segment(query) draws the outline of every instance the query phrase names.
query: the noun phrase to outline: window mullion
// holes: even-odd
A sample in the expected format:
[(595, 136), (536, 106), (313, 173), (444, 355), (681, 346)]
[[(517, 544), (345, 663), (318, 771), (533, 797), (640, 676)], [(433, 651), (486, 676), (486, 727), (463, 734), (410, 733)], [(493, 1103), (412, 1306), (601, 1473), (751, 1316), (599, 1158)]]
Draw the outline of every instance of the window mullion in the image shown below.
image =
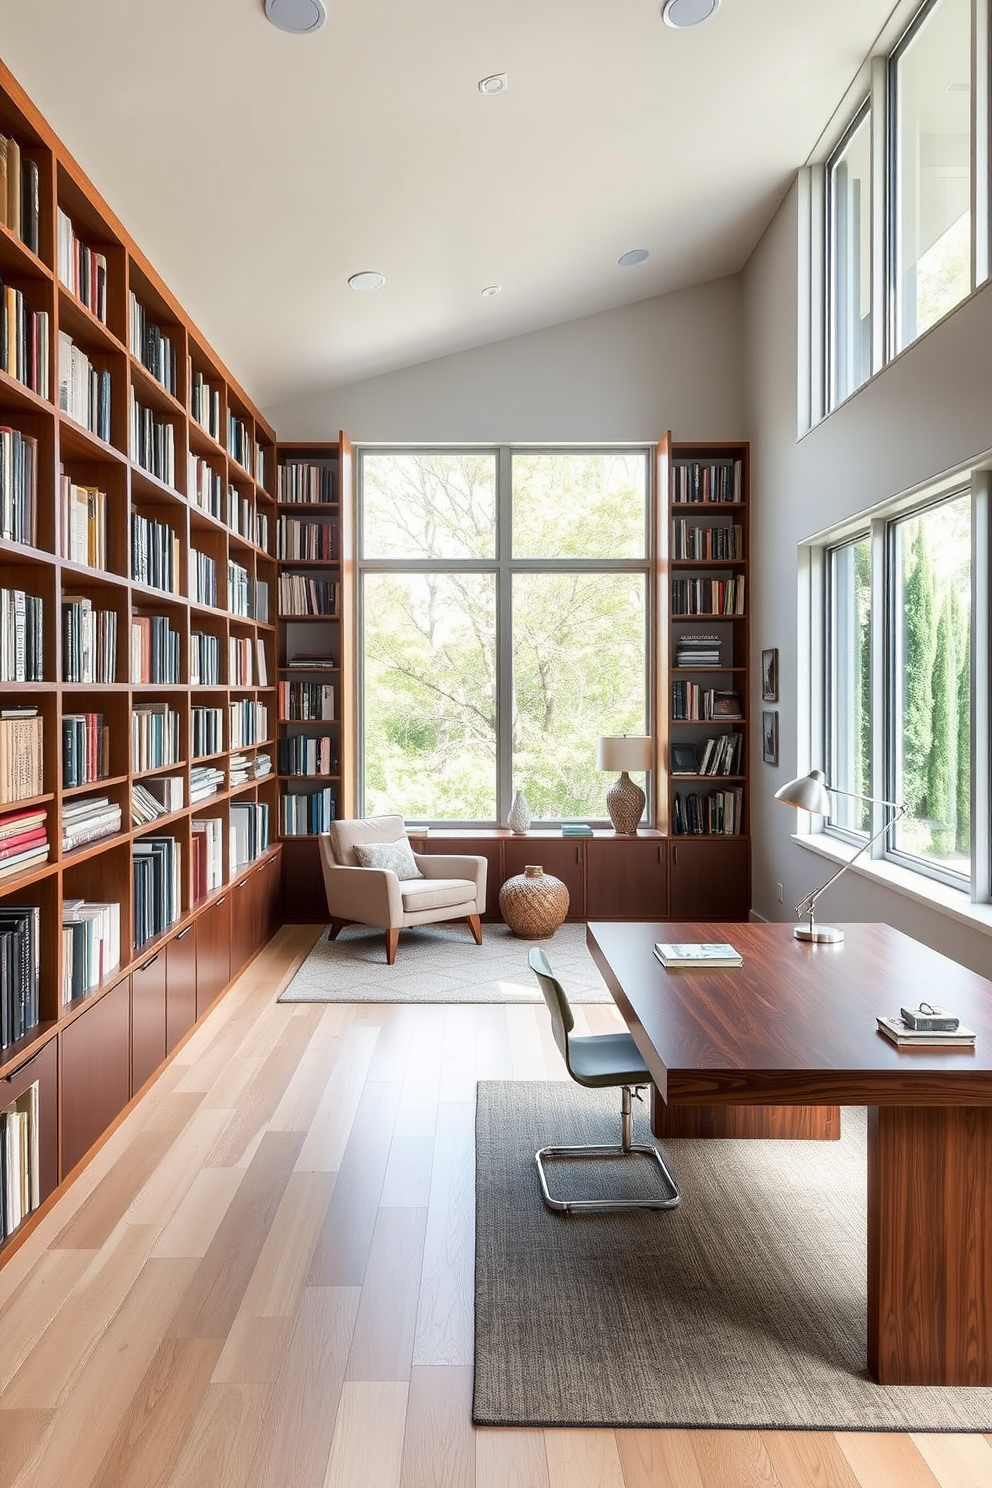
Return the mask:
[(990, 616), (992, 601), (992, 471), (982, 470), (974, 473), (972, 480), (971, 699), (972, 900), (987, 904), (992, 898), (992, 787), (990, 749), (992, 745), (989, 710), (992, 705), (992, 667), (989, 624), (979, 618)]
[[(899, 714), (894, 689), (898, 675), (896, 644), (898, 618), (895, 612), (895, 595), (891, 576), (888, 522), (877, 517), (871, 524), (870, 697), (871, 701), (870, 766), (871, 775), (868, 793), (874, 797), (896, 800), (894, 772), (895, 753), (892, 732)], [(882, 825), (885, 808), (873, 804), (870, 808), (870, 836), (878, 833)], [(886, 839), (881, 837), (870, 850), (873, 857), (885, 857), (888, 845)]]
[(497, 782), (497, 821), (501, 824), (506, 821), (512, 801), (513, 787), (512, 773), (513, 763), (512, 576), (510, 563), (512, 552), (512, 453), (509, 447), (501, 446), (497, 451)]

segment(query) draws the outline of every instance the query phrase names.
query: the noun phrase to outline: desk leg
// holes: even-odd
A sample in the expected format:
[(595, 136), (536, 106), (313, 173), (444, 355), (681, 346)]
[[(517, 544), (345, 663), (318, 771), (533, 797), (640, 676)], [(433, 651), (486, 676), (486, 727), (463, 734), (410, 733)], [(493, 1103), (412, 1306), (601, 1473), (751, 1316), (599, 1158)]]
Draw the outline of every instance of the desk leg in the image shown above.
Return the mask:
[(653, 1134), (658, 1137), (836, 1140), (840, 1137), (840, 1108), (836, 1106), (750, 1106), (716, 1105), (688, 1106), (668, 1105), (658, 1097), (656, 1086), (652, 1086), (651, 1117)]
[(992, 1108), (886, 1107), (869, 1109), (868, 1186), (868, 1365), (875, 1378), (882, 1384), (991, 1385), (992, 1381)]

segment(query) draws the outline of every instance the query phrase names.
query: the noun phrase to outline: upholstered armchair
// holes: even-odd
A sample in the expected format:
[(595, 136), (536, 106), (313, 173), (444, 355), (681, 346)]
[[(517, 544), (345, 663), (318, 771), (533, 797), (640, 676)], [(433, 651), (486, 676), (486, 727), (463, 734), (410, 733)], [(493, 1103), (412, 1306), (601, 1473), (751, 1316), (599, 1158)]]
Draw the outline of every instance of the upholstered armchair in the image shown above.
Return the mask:
[(365, 819), (336, 821), (319, 840), (321, 863), (331, 924), (328, 938), (333, 940), (346, 925), (356, 923), (381, 927), (385, 930), (387, 964), (395, 964), (400, 929), (453, 919), (467, 919), (477, 945), (482, 943), (481, 916), (485, 909), (487, 862), (485, 857), (415, 854), (409, 844), (401, 815), (389, 815)]

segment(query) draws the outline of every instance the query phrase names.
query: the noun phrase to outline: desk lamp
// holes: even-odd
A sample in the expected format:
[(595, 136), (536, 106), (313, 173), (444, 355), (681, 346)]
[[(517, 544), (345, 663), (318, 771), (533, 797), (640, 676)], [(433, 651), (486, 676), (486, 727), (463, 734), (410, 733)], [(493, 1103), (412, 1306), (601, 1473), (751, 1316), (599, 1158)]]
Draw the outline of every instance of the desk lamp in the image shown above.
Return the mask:
[(790, 781), (775, 792), (775, 799), (810, 813), (827, 817), (831, 815), (830, 794), (840, 795), (892, 809), (893, 814), (873, 836), (819, 888), (804, 898), (796, 907), (796, 913), (801, 916), (808, 915), (808, 923), (796, 924), (793, 933), (797, 939), (817, 943), (836, 943), (844, 940), (844, 932), (840, 927), (814, 924), (814, 910), (817, 899), (828, 888), (898, 820), (907, 812), (907, 805), (838, 789), (827, 785), (824, 773), (817, 768), (808, 774)]

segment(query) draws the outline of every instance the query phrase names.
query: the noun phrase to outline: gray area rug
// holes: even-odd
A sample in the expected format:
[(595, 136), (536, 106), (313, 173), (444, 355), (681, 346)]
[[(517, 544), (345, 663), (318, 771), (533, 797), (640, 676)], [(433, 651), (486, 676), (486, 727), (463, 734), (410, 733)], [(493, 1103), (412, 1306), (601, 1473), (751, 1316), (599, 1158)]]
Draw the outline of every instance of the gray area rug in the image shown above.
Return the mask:
[[(533, 1153), (542, 1145), (615, 1142), (619, 1133), (619, 1092), (586, 1090), (567, 1082), (483, 1082), (477, 1088), (475, 1424), (493, 1426), (641, 1426), (988, 1432), (992, 1427), (992, 1388), (879, 1387), (866, 1372), (866, 1124), (863, 1110), (844, 1108), (840, 1142), (670, 1140), (662, 1148), (683, 1197), (676, 1211), (567, 1216), (548, 1211), (541, 1200)], [(599, 1166), (571, 1161), (555, 1165), (554, 1196), (617, 1194), (615, 1163), (607, 1180)], [(637, 1108), (638, 1140), (647, 1140), (647, 1115)]]
[(358, 926), (346, 927), (333, 943), (323, 934), (278, 1000), (286, 1002), (538, 1003), (544, 1001), (527, 961), (531, 945), (542, 945), (571, 1000), (579, 1004), (612, 1001), (585, 944), (585, 924), (566, 924), (544, 941), (519, 940), (502, 924), (483, 925), (483, 946), (476, 945), (466, 924), (443, 923), (402, 931), (395, 965), (387, 966), (383, 931)]

